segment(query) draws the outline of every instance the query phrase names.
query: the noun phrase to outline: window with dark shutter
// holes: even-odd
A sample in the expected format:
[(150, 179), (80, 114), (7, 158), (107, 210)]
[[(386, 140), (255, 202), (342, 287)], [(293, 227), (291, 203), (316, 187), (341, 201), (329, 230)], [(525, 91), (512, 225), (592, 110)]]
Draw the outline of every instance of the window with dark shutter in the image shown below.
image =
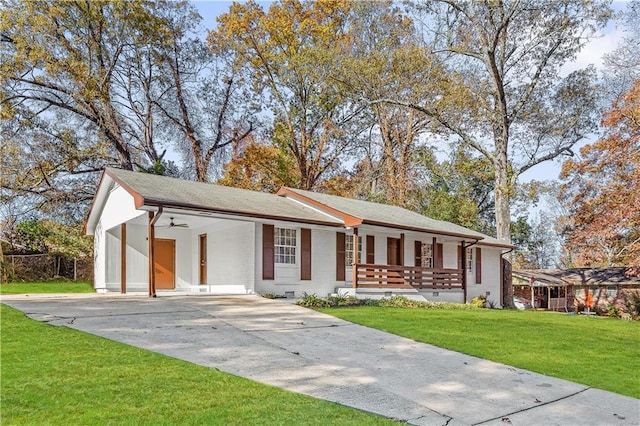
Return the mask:
[(262, 256), (262, 278), (265, 280), (274, 280), (274, 226), (272, 225), (263, 224), (262, 231), (262, 247), (263, 251)]
[(436, 243), (435, 246), (435, 267), (441, 269), (443, 268), (443, 244), (441, 243)]
[(301, 280), (311, 280), (312, 257), (311, 248), (311, 229), (302, 228), (301, 231)]
[(336, 281), (345, 281), (346, 277), (345, 269), (346, 265), (345, 258), (346, 260), (345, 252), (346, 242), (345, 233), (337, 232), (336, 235)]
[(375, 237), (372, 235), (367, 235), (366, 238), (366, 263), (369, 264), (375, 264)]

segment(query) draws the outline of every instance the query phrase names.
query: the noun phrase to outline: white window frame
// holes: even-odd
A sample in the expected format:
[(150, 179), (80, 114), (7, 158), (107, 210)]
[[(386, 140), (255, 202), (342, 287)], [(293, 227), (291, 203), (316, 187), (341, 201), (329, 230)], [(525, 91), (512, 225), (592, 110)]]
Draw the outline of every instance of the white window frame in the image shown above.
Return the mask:
[[(353, 235), (347, 235), (345, 239), (345, 263), (346, 267), (352, 267), (353, 263)], [(359, 263), (363, 263), (363, 255), (362, 236), (358, 236), (358, 241)]]
[(428, 243), (422, 243), (421, 256), (421, 265), (416, 265), (425, 268), (433, 268), (433, 245)]
[(473, 248), (467, 248), (466, 251), (467, 271), (471, 273), (475, 272), (474, 271), (473, 266)]
[(274, 232), (274, 263), (281, 265), (297, 265), (297, 258), (298, 252), (297, 247), (298, 241), (297, 243), (298, 234), (297, 229), (293, 228), (275, 227)]

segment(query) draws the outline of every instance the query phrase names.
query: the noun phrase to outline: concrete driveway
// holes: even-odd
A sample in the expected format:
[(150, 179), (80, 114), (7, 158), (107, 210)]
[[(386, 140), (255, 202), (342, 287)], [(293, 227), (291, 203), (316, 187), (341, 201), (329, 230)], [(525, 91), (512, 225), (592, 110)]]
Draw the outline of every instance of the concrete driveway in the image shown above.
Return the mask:
[(3, 296), (1, 302), (25, 312), (29, 317), (54, 325), (72, 328), (272, 385), (418, 425), (640, 425), (640, 400), (457, 353), (357, 325), (281, 301), (265, 299), (257, 296), (178, 296), (152, 299), (141, 296), (93, 295), (57, 295)]

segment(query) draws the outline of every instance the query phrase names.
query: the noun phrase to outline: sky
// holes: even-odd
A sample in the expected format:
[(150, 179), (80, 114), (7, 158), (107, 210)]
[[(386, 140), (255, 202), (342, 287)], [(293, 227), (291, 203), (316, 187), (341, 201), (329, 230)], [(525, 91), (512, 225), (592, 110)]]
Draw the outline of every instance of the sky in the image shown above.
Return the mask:
[[(572, 71), (584, 68), (591, 64), (601, 69), (603, 65), (603, 56), (616, 48), (623, 35), (623, 31), (615, 20), (611, 20), (607, 26), (579, 53), (575, 61), (566, 65), (563, 71), (567, 74)], [(228, 11), (232, 1), (220, 0), (201, 1), (195, 0), (194, 4), (203, 18), (203, 24), (206, 29), (213, 29), (216, 25), (216, 17)], [(526, 172), (520, 177), (520, 182), (528, 182), (532, 180), (553, 180), (558, 179), (561, 167), (562, 158), (539, 164)], [(627, 1), (613, 1), (612, 8), (616, 11), (624, 11)], [(596, 141), (594, 136), (576, 145), (576, 153), (582, 145)], [(257, 1), (266, 9), (272, 1)]]

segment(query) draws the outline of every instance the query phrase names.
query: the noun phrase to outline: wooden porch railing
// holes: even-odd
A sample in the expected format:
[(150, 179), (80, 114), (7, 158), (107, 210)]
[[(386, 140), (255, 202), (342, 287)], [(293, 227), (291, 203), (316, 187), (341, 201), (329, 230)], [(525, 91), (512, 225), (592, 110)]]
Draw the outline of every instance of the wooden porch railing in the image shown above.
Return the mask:
[(384, 288), (388, 287), (401, 288), (434, 289), (462, 289), (463, 285), (462, 270), (454, 269), (432, 268), (428, 268), (405, 266), (366, 264), (356, 264), (356, 273), (354, 286), (357, 288)]

